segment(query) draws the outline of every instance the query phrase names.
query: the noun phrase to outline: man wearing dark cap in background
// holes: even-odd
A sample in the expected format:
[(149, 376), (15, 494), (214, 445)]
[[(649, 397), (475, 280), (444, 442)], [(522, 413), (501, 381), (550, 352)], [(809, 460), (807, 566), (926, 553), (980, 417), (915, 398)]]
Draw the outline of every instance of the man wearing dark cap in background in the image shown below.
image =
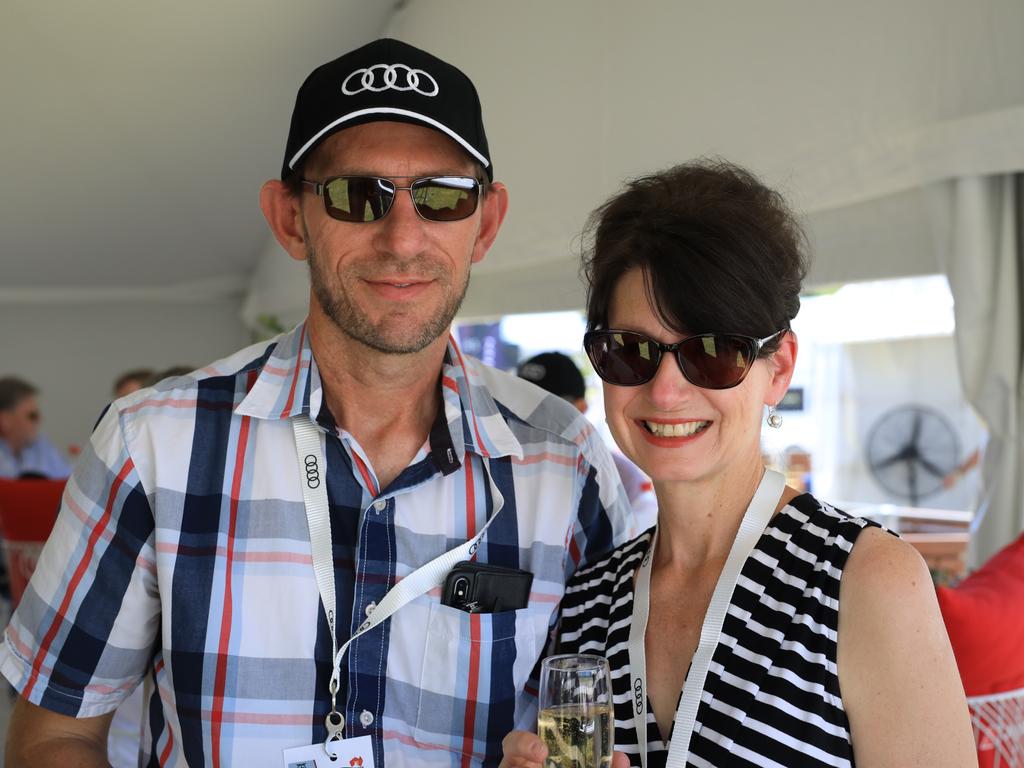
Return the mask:
[(536, 703), (531, 684), (568, 574), (631, 535), (628, 509), (611, 460), (591, 426), (565, 402), (464, 356), (448, 332), (471, 273), (494, 241), (508, 205), (507, 188), (494, 181), (476, 90), (465, 74), (425, 52), (393, 40), (379, 40), (316, 69), (298, 92), (280, 180), (265, 183), (260, 204), (272, 230), (290, 257), (308, 262), (312, 287), (308, 319), (293, 331), (200, 370), (117, 400), (104, 415), (77, 466), (53, 535), (0, 650), (0, 668), (21, 693), (10, 732), (8, 763), (103, 765), (108, 714), (144, 676), (152, 687), (142, 758), (147, 765), (311, 766), (334, 754), (338, 765), (496, 765), (502, 739), (511, 729), (533, 727)]
[[(520, 364), (517, 372), (520, 377), (569, 402), (583, 414), (587, 413), (586, 387), (583, 375), (573, 360), (562, 352), (552, 351), (536, 355)], [(637, 530), (642, 532), (656, 523), (657, 501), (650, 479), (617, 450), (612, 450), (612, 456), (635, 517)]]

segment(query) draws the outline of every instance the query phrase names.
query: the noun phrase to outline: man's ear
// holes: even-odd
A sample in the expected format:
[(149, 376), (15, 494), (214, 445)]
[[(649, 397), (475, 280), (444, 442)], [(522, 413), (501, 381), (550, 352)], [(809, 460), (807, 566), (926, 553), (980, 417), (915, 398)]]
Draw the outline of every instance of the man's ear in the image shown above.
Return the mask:
[(278, 242), (293, 259), (302, 261), (306, 259), (306, 240), (300, 201), (282, 180), (272, 179), (264, 183), (260, 192), (260, 206), (270, 228)]
[(499, 182), (490, 183), (487, 193), (481, 199), (482, 214), (480, 227), (474, 248), (471, 262), (476, 263), (482, 260), (497, 237), (498, 232), (507, 212), (509, 203), (508, 191), (505, 185)]
[(798, 349), (798, 340), (793, 330), (787, 330), (782, 337), (779, 349), (773, 354), (769, 360), (772, 376), (766, 397), (765, 404), (774, 406), (782, 399), (789, 387), (793, 375)]

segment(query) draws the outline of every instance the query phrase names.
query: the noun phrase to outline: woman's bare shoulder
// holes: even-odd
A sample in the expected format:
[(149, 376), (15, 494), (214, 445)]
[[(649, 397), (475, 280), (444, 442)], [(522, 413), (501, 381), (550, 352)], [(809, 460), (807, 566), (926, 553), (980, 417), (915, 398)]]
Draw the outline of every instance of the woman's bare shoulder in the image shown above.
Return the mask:
[(927, 603), (934, 603), (934, 590), (928, 566), (913, 546), (883, 529), (872, 526), (866, 528), (860, 533), (844, 568), (841, 582), (843, 609), (885, 610), (887, 605), (894, 603), (902, 605), (905, 611), (908, 597), (917, 596)]
[(854, 752), (859, 766), (962, 766), (975, 764), (973, 737), (963, 691), (926, 562), (910, 544), (874, 526), (862, 531), (852, 550), (841, 578), (838, 644), (838, 667), (843, 700), (850, 723)]

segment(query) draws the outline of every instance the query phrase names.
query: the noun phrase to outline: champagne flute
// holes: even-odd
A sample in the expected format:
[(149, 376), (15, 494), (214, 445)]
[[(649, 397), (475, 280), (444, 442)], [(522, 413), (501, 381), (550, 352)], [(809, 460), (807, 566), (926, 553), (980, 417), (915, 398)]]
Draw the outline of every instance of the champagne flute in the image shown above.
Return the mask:
[(549, 749), (546, 768), (610, 768), (614, 741), (611, 683), (608, 663), (605, 658), (593, 655), (567, 654), (545, 658), (541, 666), (538, 733)]

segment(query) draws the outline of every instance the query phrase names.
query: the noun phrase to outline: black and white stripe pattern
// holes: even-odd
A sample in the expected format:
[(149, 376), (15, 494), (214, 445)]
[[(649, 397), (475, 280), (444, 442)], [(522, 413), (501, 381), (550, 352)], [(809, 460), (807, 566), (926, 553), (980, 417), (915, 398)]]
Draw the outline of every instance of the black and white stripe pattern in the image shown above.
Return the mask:
[[(845, 562), (861, 529), (874, 523), (847, 515), (805, 494), (795, 499), (772, 520), (742, 569), (713, 658), (697, 716), (687, 765), (696, 768), (853, 766), (848, 722), (840, 693), (836, 661), (840, 580)], [(577, 573), (566, 589), (558, 638), (558, 651), (595, 653), (609, 658), (613, 679), (616, 748), (627, 753), (633, 766), (640, 766), (634, 723), (628, 664), (628, 640), (632, 609), (634, 572), (651, 541), (650, 530), (597, 563)], [(648, 768), (663, 768), (668, 750), (648, 705)]]

